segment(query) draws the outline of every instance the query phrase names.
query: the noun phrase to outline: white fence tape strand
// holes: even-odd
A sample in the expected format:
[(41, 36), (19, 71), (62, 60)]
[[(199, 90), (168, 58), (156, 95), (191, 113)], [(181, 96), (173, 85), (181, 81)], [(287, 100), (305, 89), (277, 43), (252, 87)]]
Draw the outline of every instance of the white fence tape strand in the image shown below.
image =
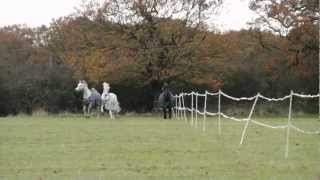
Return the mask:
[(275, 129), (284, 129), (288, 127), (288, 125), (282, 125), (274, 126), (270, 125), (260, 122), (253, 120), (251, 120), (254, 124), (265, 127)]
[(304, 134), (320, 134), (320, 130), (316, 131), (309, 131), (303, 130), (291, 124), (290, 123), (291, 128), (292, 128), (297, 131)]
[(248, 101), (255, 99), (256, 97), (257, 96), (249, 97), (241, 97), (239, 98), (233, 97), (229, 95), (228, 95), (225, 93), (221, 91), (221, 95), (222, 95), (227, 98), (237, 101), (246, 100), (250, 100)]
[(301, 94), (293, 93), (293, 95), (298, 97), (305, 98), (315, 98), (319, 97), (319, 94), (315, 95), (305, 95)]
[(264, 96), (260, 94), (259, 93), (259, 97), (262, 99), (269, 101), (282, 101), (286, 99), (289, 99), (291, 95), (288, 95), (281, 98), (269, 98)]

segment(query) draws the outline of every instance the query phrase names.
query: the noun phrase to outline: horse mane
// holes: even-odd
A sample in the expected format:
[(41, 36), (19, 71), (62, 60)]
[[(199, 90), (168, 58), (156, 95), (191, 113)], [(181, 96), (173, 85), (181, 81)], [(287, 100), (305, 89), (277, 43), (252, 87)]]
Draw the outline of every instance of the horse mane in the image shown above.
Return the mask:
[(91, 88), (91, 92), (96, 94), (100, 94), (95, 88)]
[(84, 80), (82, 80), (82, 84), (83, 83), (87, 85), (89, 84)]

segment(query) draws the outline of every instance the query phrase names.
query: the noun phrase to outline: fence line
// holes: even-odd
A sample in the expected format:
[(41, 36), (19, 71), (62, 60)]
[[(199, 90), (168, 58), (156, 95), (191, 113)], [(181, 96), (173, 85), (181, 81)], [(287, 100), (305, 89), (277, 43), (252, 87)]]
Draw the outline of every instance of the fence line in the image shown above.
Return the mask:
[[(310, 131), (304, 130), (295, 126), (291, 123), (292, 117), (292, 105), (293, 97), (306, 98), (312, 99), (313, 98), (320, 98), (320, 94), (312, 95), (308, 95), (295, 93), (291, 90), (290, 94), (280, 98), (269, 98), (264, 96), (259, 93), (257, 95), (250, 97), (242, 97), (238, 98), (229, 95), (220, 90), (217, 92), (213, 93), (206, 91), (203, 95), (197, 92), (183, 93), (178, 94), (180, 95), (175, 95), (176, 100), (175, 105), (176, 118), (183, 119), (187, 122), (187, 115), (186, 111), (191, 112), (191, 118), (190, 125), (193, 127), (198, 128), (198, 115), (203, 115), (202, 126), (202, 130), (206, 132), (206, 122), (207, 116), (218, 116), (218, 131), (220, 136), (222, 132), (221, 125), (221, 117), (235, 121), (240, 122), (245, 122), (240, 141), (240, 145), (242, 145), (244, 140), (245, 134), (250, 122), (259, 126), (274, 129), (286, 129), (286, 139), (285, 154), (285, 158), (287, 158), (289, 153), (289, 138), (291, 129), (304, 134), (320, 134), (320, 128), (316, 131)], [(271, 125), (260, 122), (252, 119), (253, 114), (257, 103), (259, 99), (275, 102), (282, 101), (289, 99), (289, 106), (288, 119), (287, 124), (283, 125)], [(221, 110), (221, 96), (225, 97), (234, 101), (253, 101), (250, 112), (247, 118), (242, 118), (242, 119), (226, 115)], [(207, 106), (208, 96), (218, 96), (218, 108), (217, 112), (211, 112), (207, 111)], [(204, 97), (203, 112), (198, 109), (198, 97)], [(191, 107), (186, 107), (184, 99), (185, 96), (191, 96)]]

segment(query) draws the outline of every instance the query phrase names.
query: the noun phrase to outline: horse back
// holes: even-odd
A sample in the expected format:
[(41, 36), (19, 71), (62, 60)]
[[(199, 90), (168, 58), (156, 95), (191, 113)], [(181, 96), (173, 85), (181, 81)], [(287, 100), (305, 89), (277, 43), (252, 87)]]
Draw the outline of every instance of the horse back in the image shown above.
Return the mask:
[(101, 97), (103, 101), (107, 101), (111, 100), (114, 101), (118, 101), (117, 96), (116, 94), (109, 92), (111, 93), (103, 93)]

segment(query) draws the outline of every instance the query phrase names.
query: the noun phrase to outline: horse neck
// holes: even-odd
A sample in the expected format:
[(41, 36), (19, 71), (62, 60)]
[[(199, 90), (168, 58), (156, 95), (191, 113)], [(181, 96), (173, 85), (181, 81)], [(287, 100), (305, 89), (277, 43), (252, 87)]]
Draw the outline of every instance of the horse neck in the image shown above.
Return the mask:
[(83, 99), (88, 99), (91, 95), (92, 93), (88, 87), (85, 87), (83, 91), (84, 92), (83, 95)]
[(108, 94), (109, 93), (109, 89), (103, 89), (103, 94)]

